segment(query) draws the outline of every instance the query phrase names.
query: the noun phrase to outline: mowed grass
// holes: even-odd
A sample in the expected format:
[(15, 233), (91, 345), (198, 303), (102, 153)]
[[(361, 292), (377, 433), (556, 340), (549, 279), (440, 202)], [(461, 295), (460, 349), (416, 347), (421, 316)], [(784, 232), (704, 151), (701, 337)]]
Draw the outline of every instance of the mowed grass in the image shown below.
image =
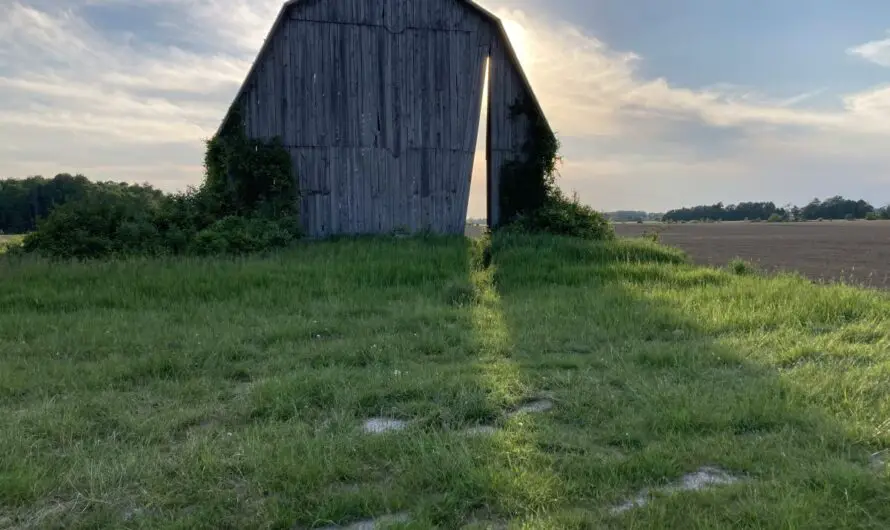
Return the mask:
[[(156, 260), (79, 264), (7, 260), (0, 267), (0, 528), (312, 528), (405, 512), (410, 518), (403, 528), (890, 528), (890, 472), (868, 456), (890, 447), (890, 296), (844, 286), (821, 287), (793, 275), (768, 279), (690, 266), (680, 253), (641, 240), (596, 244), (556, 238), (497, 238), (490, 253), (482, 242), (463, 239), (365, 240), (308, 244), (283, 254), (235, 260)], [(656, 498), (646, 506), (615, 515), (609, 510), (642, 489), (666, 484), (705, 465), (720, 467), (743, 480), (729, 486)], [(362, 422), (376, 416), (412, 421), (407, 430), (379, 435), (363, 434)], [(554, 408), (542, 414), (504, 415), (531, 398), (551, 398)], [(492, 436), (468, 436), (462, 431), (481, 424), (499, 428)]]

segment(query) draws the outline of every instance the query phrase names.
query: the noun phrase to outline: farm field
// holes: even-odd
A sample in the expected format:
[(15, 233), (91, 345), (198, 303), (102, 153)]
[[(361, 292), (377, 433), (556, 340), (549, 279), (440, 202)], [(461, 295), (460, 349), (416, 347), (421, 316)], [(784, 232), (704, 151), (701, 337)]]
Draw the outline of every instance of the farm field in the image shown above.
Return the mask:
[[(699, 528), (890, 528), (890, 298), (883, 292), (840, 285), (818, 286), (798, 276), (758, 277), (691, 265), (675, 250), (636, 239), (600, 244), (558, 238), (498, 236), (489, 250), (485, 241), (464, 238), (344, 241), (307, 244), (279, 254), (238, 259), (135, 260), (64, 265), (34, 260), (0, 260), (0, 495), (0, 528), (268, 528), (283, 529), (346, 528), (365, 520), (394, 523), (392, 528), (678, 529)], [(661, 490), (679, 481), (701, 491)]]
[(635, 237), (647, 232), (659, 232), (660, 242), (681, 248), (698, 264), (723, 266), (736, 257), (749, 261), (766, 271), (789, 270), (797, 271), (816, 281), (840, 281), (890, 290), (890, 221), (826, 221), (801, 223), (756, 223), (738, 222), (679, 224), (615, 224), (616, 231), (620, 236)]

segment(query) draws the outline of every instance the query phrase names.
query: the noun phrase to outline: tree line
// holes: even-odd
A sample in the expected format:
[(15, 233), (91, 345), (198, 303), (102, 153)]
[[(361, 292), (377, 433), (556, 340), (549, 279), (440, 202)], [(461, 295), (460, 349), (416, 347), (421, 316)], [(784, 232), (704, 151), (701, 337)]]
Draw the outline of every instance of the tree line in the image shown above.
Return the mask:
[(742, 202), (737, 204), (725, 205), (721, 202), (713, 205), (705, 205), (675, 209), (664, 214), (663, 221), (672, 222), (709, 220), (716, 221), (808, 221), (824, 219), (890, 219), (890, 205), (878, 209), (864, 200), (847, 199), (841, 196), (836, 196), (823, 200), (816, 198), (804, 206), (787, 205), (780, 207), (772, 202)]
[(634, 222), (657, 221), (661, 220), (664, 214), (660, 213), (655, 213), (643, 211), (629, 210), (617, 210), (619, 211), (605, 212), (605, 214), (612, 222)]
[(142, 199), (149, 202), (160, 200), (163, 196), (162, 192), (147, 185), (137, 185), (115, 182), (96, 182), (88, 180), (85, 176), (63, 173), (51, 178), (36, 176), (23, 179), (8, 179), (0, 180), (0, 232), (8, 234), (18, 234), (31, 232), (37, 229), (38, 221), (46, 217), (56, 208), (73, 201), (81, 200), (89, 196), (100, 194), (124, 198), (128, 197)]

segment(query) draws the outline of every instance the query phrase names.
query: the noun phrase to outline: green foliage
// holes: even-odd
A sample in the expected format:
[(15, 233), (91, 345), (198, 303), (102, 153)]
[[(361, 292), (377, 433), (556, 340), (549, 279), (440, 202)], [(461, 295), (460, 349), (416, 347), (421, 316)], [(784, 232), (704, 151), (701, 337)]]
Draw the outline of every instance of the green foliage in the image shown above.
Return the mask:
[(560, 142), (530, 99), (526, 98), (514, 104), (511, 110), (511, 119), (517, 119), (523, 115), (528, 122), (529, 136), (523, 148), (524, 158), (506, 163), (501, 171), (500, 186), (501, 227), (509, 231), (563, 235), (595, 240), (605, 240), (614, 238), (614, 231), (606, 216), (581, 203), (576, 195), (572, 199), (566, 198), (555, 182)]
[(205, 181), (199, 189), (190, 189), (184, 193), (167, 196), (148, 187), (100, 186), (89, 189), (74, 199), (54, 209), (24, 241), (24, 251), (60, 258), (100, 258), (131, 255), (222, 254), (243, 254), (286, 246), (299, 237), (297, 185), (292, 175), (290, 156), (278, 139), (263, 141), (246, 138), (239, 118), (235, 116), (221, 133), (207, 142)]
[(528, 123), (529, 131), (528, 139), (523, 147), (524, 157), (520, 160), (512, 160), (504, 164), (501, 171), (500, 194), (501, 222), (508, 225), (522, 215), (528, 216), (546, 204), (554, 195), (557, 190), (555, 182), (556, 166), (558, 159), (559, 141), (535, 107), (531, 100), (527, 98), (515, 103), (511, 108), (511, 119), (518, 119), (524, 116)]
[(221, 218), (228, 214), (248, 215), (257, 214), (272, 218), (291, 216), (296, 214), (299, 196), (296, 183), (293, 177), (290, 155), (277, 137), (267, 141), (247, 138), (239, 115), (236, 111), (220, 134), (208, 141), (205, 157), (206, 176), (202, 192), (215, 196), (219, 211), (213, 212)]
[(751, 275), (756, 273), (756, 269), (753, 265), (746, 261), (740, 258), (737, 258), (730, 261), (728, 265), (729, 271), (736, 275), (743, 276)]
[(712, 205), (696, 206), (672, 210), (663, 215), (663, 219), (674, 221), (689, 221), (707, 219), (718, 221), (740, 221), (752, 219), (768, 219), (775, 215), (785, 218), (788, 213), (786, 209), (777, 207), (773, 202), (746, 202), (725, 206), (722, 202)]
[(638, 210), (616, 210), (618, 211), (604, 212), (604, 214), (610, 221), (618, 223), (629, 222), (644, 223), (648, 221), (657, 222), (662, 221), (663, 213), (655, 213)]
[(879, 212), (868, 212), (865, 217), (866, 220), (870, 221), (874, 221), (880, 219), (881, 217)]
[(50, 179), (38, 176), (21, 179), (0, 180), (0, 234), (23, 234), (36, 230), (39, 220), (45, 218), (57, 207), (95, 192), (106, 192), (136, 196), (148, 201), (156, 200), (163, 196), (162, 192), (147, 185), (135, 185), (113, 182), (92, 182), (82, 175), (59, 174)]
[(660, 234), (667, 228), (663, 225), (659, 226), (656, 226), (651, 229), (644, 230), (642, 237), (651, 241), (654, 243), (660, 243)]
[[(779, 215), (785, 220), (800, 221), (826, 219), (845, 219), (848, 215), (855, 219), (862, 219), (875, 210), (874, 206), (863, 200), (852, 200), (839, 196), (835, 196), (825, 200), (813, 199), (810, 203), (803, 207), (789, 205), (779, 208), (772, 202), (747, 202), (726, 206), (721, 202), (714, 205), (689, 207), (669, 211), (664, 216), (664, 220), (680, 221), (707, 218), (723, 221), (738, 221), (756, 218), (763, 219), (770, 219), (775, 215)], [(882, 212), (878, 210), (878, 217)]]
[(800, 218), (806, 220), (816, 219), (820, 218), (827, 219), (846, 219), (848, 216), (853, 219), (863, 219), (870, 212), (874, 211), (874, 206), (863, 200), (854, 201), (840, 196), (835, 196), (822, 201), (816, 198), (800, 210)]
[(581, 204), (576, 195), (570, 199), (565, 197), (557, 190), (545, 202), (542, 206), (530, 212), (519, 214), (512, 223), (506, 226), (504, 230), (531, 233), (548, 233), (556, 235), (571, 236), (591, 240), (610, 240), (616, 238), (613, 226), (605, 216), (586, 205)]
[(768, 222), (772, 223), (776, 223), (785, 221), (785, 217), (782, 215), (778, 213), (774, 213), (769, 216), (768, 221)]
[(23, 240), (23, 251), (35, 252), (61, 258), (78, 258), (101, 257), (137, 253), (152, 253), (158, 250), (161, 242), (157, 228), (153, 222), (154, 213), (159, 203), (134, 195), (100, 188), (54, 209), (48, 217), (38, 223), (37, 231), (28, 234)]
[(294, 241), (297, 231), (295, 226), (288, 226), (287, 220), (279, 220), (262, 217), (229, 216), (214, 223), (207, 228), (197, 233), (194, 239), (192, 250), (199, 255), (234, 254), (245, 254), (259, 252), (270, 249), (285, 247)]

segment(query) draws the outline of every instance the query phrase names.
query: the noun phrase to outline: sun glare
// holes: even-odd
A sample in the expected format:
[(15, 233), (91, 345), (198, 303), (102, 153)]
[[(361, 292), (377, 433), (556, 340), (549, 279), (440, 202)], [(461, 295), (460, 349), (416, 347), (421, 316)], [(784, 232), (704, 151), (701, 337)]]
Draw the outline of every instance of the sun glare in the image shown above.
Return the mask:
[(528, 45), (525, 28), (518, 22), (508, 19), (504, 19), (502, 24), (523, 68), (528, 69), (530, 60)]

